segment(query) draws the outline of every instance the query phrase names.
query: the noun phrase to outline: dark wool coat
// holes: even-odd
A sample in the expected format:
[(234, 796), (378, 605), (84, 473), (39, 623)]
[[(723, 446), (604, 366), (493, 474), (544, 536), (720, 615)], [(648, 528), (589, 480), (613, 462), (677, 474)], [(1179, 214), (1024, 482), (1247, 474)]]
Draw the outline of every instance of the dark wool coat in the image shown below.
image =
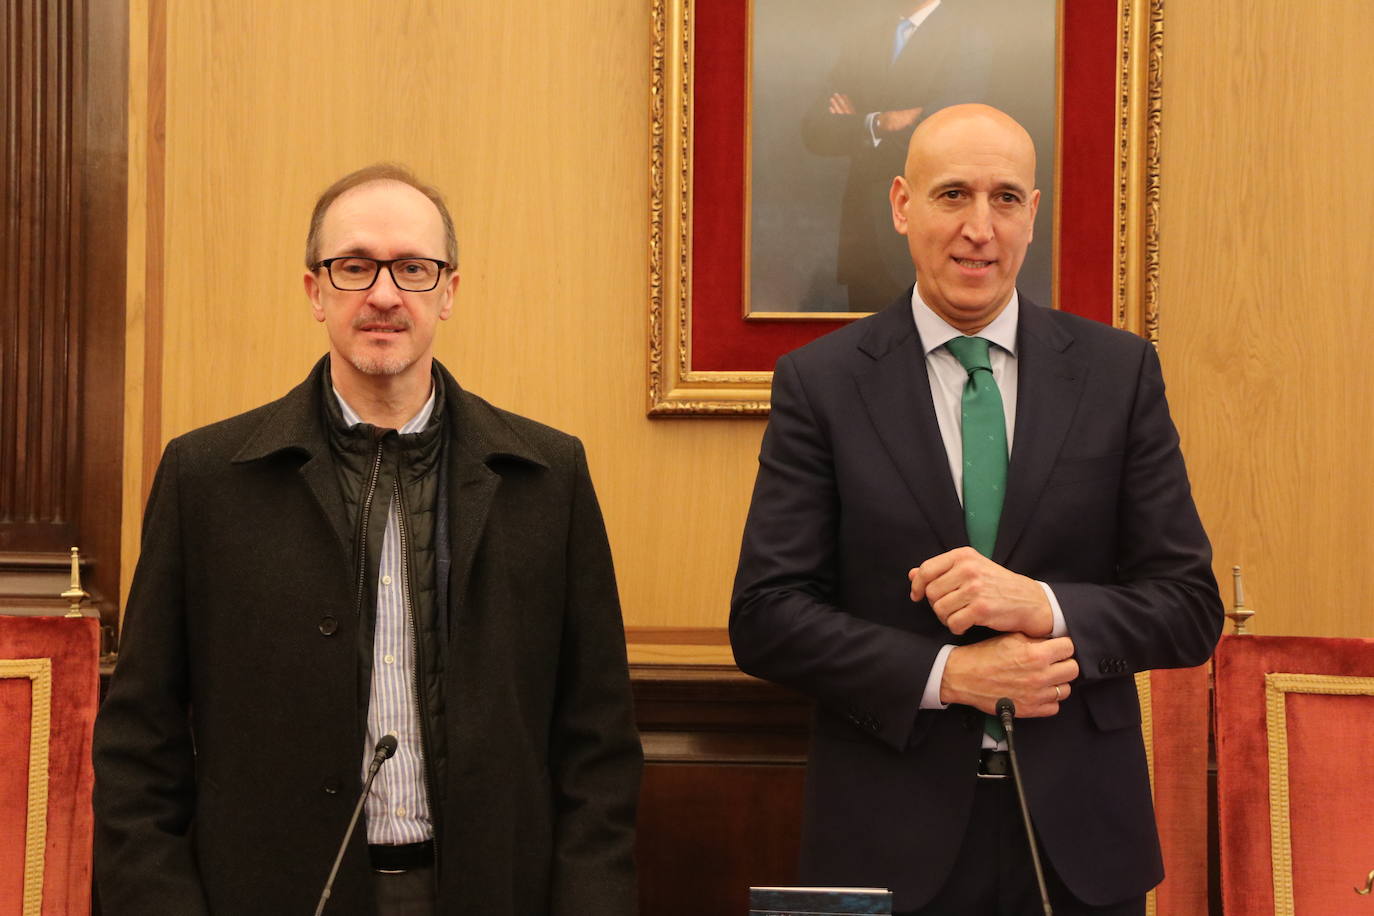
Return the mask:
[[(272, 404), (176, 438), (166, 448), (145, 516), (142, 551), (129, 600), (118, 666), (95, 729), (96, 873), (105, 916), (129, 913), (312, 913), (361, 787), (364, 746), (355, 587), (344, 504), (323, 423), (321, 361), (306, 381)], [(580, 441), (496, 408), (466, 392), (440, 367), (445, 396), (451, 554), (445, 699), (446, 784), (440, 791), (438, 866), (442, 912), (496, 914), (632, 914), (636, 908), (632, 845), (642, 757), (633, 720), (622, 627), (608, 543)], [(375, 908), (362, 828), (348, 847), (327, 913), (367, 914)]]

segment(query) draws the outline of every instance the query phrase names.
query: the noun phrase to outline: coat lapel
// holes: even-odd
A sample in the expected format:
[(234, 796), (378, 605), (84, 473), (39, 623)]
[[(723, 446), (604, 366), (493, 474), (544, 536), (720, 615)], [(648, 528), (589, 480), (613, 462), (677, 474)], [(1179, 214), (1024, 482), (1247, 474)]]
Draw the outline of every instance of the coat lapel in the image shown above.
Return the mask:
[(994, 561), (1004, 565), (1026, 527), (1064, 444), (1083, 392), (1088, 371), (1069, 356), (1073, 337), (1049, 319), (1047, 312), (1022, 299), (1018, 330), (1018, 379), (1017, 410), (1011, 459), (1008, 471), (1007, 491), (993, 556)]
[(858, 348), (872, 359), (871, 365), (858, 371), (856, 381), (870, 419), (891, 461), (895, 464), (919, 508), (946, 549), (968, 544), (961, 510), (934, 411), (922, 344), (912, 319), (909, 296), (899, 300), (877, 315)]
[(474, 561), (482, 543), (491, 510), (502, 481), (501, 465), (512, 462), (548, 468), (545, 459), (511, 427), (496, 409), (481, 399), (464, 391), (448, 371), (436, 361), (440, 378), (444, 384), (449, 414), (448, 514), (450, 535), (449, 605), (451, 637), (459, 632), (462, 615), (474, 611), (468, 599)]
[(328, 356), (320, 359), (305, 380), (268, 408), (268, 415), (231, 461), (238, 463), (257, 461), (279, 453), (291, 453), (303, 458), (299, 471), (315, 501), (328, 521), (345, 562), (351, 562), (349, 545), (352, 537), (336, 471), (322, 424), (323, 406), (320, 399), (325, 386), (323, 378), (328, 366)]

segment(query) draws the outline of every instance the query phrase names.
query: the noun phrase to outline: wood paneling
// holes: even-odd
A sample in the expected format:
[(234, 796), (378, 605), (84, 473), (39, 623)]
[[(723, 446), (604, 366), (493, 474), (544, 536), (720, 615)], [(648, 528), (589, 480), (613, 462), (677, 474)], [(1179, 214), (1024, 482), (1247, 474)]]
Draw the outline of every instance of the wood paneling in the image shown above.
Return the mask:
[(731, 666), (632, 666), (636, 715), (647, 756), (636, 837), (642, 913), (660, 916), (746, 913), (748, 886), (795, 883), (811, 701), (796, 694), (745, 675)]
[(24, 566), (39, 581), (50, 562), (65, 563), (69, 546), (80, 546), (88, 564), (87, 584), (107, 618), (113, 616), (119, 576), (125, 230), (124, 200), (126, 45), (124, 7), (118, 0), (15, 1), (0, 15), (0, 42), (4, 57), (5, 181), (0, 193), (0, 273), (7, 281), (0, 321), (0, 548), (32, 560), (10, 564), (9, 577), (22, 576)]
[(1360, 0), (1333, 0), (1318, 9), (1276, 0), (1168, 4), (1166, 13), (1162, 193), (1161, 355), (1203, 519), (1214, 542), (1218, 577), (1229, 596), (1231, 564), (1244, 565), (1247, 603), (1258, 611), (1250, 627), (1261, 634), (1374, 636), (1369, 604), (1374, 595), (1374, 477), (1367, 468), (1374, 422), (1374, 363), (1369, 354), (1374, 335), (1374, 277), (1369, 252), (1374, 233), (1373, 119), (1367, 116), (1374, 76), (1374, 7)]
[(0, 193), (0, 271), (6, 278), (6, 301), (0, 311), (0, 390), (6, 391), (0, 409), (0, 549), (64, 551), (74, 536), (73, 516), (77, 478), (77, 396), (79, 377), (73, 344), (78, 328), (76, 305), (81, 292), (69, 267), (79, 228), (74, 212), (73, 159), (74, 42), (71, 3), (21, 0), (6, 5), (3, 22), (6, 174)]

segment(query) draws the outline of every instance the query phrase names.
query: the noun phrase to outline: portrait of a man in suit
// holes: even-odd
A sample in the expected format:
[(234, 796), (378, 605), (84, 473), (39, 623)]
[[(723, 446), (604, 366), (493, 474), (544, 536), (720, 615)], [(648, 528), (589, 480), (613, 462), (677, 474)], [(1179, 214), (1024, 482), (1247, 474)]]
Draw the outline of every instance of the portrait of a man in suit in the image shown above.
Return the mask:
[[(901, 171), (911, 130), (927, 115), (955, 103), (986, 102), (1007, 111), (1026, 125), (1048, 158), (1036, 185), (1048, 195), (1053, 189), (1056, 48), (1054, 0), (884, 0), (856, 5), (817, 0), (779, 4), (774, 0), (754, 0), (751, 210), (751, 312), (864, 312), (878, 311), (912, 281), (912, 265), (900, 238), (891, 231), (886, 189)], [(1038, 226), (1045, 241), (1026, 270), (1032, 293), (1049, 301), (1051, 207), (1043, 213)]]
[(899, 914), (1020, 916), (1041, 910), (1027, 839), (1010, 779), (1006, 739), (992, 713), (1003, 696), (1014, 701), (1022, 778), (1055, 913), (1139, 916), (1162, 873), (1134, 673), (1204, 663), (1216, 645), (1223, 618), (1206, 535), (1197, 514), (1154, 347), (1133, 334), (1035, 304), (1017, 286), (1043, 199), (1035, 186), (1036, 151), (1029, 133), (1006, 113), (985, 105), (959, 105), (929, 114), (913, 130), (903, 171), (889, 186), (889, 219), (915, 267), (916, 282), (881, 310), (780, 358), (775, 369), (770, 410), (729, 616), (732, 647), (742, 670), (810, 695), (816, 702), (806, 784), (801, 884), (891, 887)]

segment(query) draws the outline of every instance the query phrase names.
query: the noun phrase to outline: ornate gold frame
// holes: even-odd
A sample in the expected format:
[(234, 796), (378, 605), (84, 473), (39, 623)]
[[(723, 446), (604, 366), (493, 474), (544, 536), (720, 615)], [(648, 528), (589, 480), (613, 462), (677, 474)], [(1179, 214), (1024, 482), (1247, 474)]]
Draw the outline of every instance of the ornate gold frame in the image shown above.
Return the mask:
[(1270, 843), (1274, 891), (1273, 912), (1276, 916), (1290, 916), (1294, 914), (1289, 778), (1288, 735), (1286, 709), (1286, 695), (1290, 693), (1336, 695), (1361, 695), (1374, 696), (1374, 677), (1279, 673), (1265, 674), (1266, 719), (1269, 780)]
[[(648, 376), (648, 415), (653, 416), (764, 416), (769, 410), (771, 371), (702, 371), (691, 368), (691, 312), (692, 116), (694, 0), (654, 0), (651, 81), (651, 202)], [(1157, 342), (1159, 262), (1158, 228), (1162, 75), (1163, 0), (1118, 0), (1118, 72), (1114, 323)]]
[(51, 658), (0, 660), (0, 678), (28, 678), (31, 682), (31, 706), (26, 827), (22, 909), (23, 916), (39, 916), (42, 909), (45, 858), (51, 723), (52, 667)]

